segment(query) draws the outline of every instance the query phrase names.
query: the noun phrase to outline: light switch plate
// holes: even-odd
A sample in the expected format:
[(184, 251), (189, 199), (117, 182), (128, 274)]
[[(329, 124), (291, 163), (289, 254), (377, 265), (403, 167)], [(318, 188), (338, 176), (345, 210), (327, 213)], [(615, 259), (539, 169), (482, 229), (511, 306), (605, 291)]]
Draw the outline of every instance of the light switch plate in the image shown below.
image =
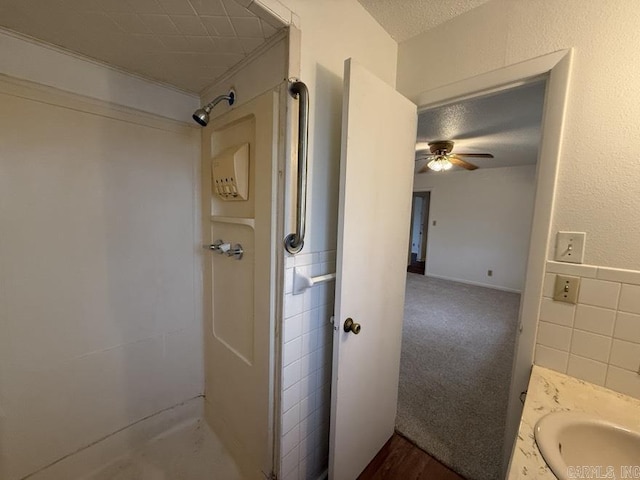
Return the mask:
[(553, 300), (574, 304), (577, 303), (578, 294), (580, 283), (580, 277), (561, 275), (557, 275), (555, 280)]
[(554, 259), (557, 261), (582, 264), (584, 260), (584, 255), (586, 236), (586, 232), (567, 232), (561, 231), (557, 233), (555, 255)]

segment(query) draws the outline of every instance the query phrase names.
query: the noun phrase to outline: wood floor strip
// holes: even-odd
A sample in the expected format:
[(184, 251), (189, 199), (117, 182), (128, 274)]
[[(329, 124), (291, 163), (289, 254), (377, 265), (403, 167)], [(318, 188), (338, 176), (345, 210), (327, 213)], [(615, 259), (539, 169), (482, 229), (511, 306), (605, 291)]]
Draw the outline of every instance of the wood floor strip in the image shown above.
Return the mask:
[(387, 442), (358, 478), (358, 480), (466, 480), (439, 462), (398, 434), (394, 434), (391, 439)]

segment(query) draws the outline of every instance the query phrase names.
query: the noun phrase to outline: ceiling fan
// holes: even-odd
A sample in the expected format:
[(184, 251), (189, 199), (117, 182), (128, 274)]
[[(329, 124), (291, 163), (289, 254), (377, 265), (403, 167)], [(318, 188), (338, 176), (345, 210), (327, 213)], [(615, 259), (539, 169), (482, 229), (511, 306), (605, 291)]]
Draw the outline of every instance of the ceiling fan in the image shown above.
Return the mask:
[(425, 157), (420, 157), (416, 159), (427, 159), (428, 161), (417, 173), (423, 173), (430, 170), (437, 171), (445, 171), (450, 169), (455, 165), (470, 171), (479, 168), (475, 165), (466, 161), (460, 157), (494, 158), (493, 154), (485, 153), (451, 153), (454, 145), (454, 141), (436, 141), (428, 143), (431, 154)]

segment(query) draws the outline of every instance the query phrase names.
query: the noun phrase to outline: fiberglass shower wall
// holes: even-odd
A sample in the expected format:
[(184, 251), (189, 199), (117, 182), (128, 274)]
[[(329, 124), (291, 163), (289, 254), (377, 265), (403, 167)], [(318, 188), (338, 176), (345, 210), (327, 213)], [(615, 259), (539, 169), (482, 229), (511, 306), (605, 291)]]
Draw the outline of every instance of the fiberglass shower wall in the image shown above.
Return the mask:
[[(193, 194), (200, 157), (200, 131), (192, 125), (139, 111), (147, 99), (159, 94), (191, 111), (197, 99), (72, 55), (0, 32), (0, 217), (0, 306), (0, 479), (21, 479), (151, 415), (202, 394), (202, 323), (196, 297), (198, 264), (194, 249), (199, 213)], [(105, 98), (92, 82), (89, 78), (99, 78), (113, 86), (112, 97)], [(121, 102), (120, 92), (127, 90), (141, 100), (133, 109)], [(57, 88), (49, 87), (53, 71), (71, 79)], [(28, 80), (17, 78), (9, 68), (17, 63), (29, 73)], [(183, 118), (178, 110), (173, 118)]]
[(234, 86), (238, 100), (232, 107), (222, 104), (212, 111), (212, 116), (216, 115), (202, 131), (202, 155), (201, 180), (204, 285), (203, 296), (205, 350), (205, 414), (207, 421), (232, 453), (246, 478), (262, 478), (273, 471), (274, 401), (276, 290), (276, 265), (280, 243), (276, 237), (278, 176), (279, 128), (284, 71), (286, 64), (286, 38), (284, 34), (270, 48), (258, 55), (234, 76), (212, 87), (203, 100), (212, 98)]

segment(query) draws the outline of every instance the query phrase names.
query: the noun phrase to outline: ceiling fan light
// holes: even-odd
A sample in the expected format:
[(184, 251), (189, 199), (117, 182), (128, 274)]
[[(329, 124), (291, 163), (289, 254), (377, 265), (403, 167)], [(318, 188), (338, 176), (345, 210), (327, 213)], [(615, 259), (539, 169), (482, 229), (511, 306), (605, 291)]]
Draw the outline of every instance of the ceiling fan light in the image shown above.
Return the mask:
[(453, 165), (446, 156), (438, 156), (430, 161), (427, 165), (428, 168), (432, 170), (437, 172), (441, 171), (445, 171), (451, 169)]
[(427, 164), (427, 166), (428, 168), (432, 170), (437, 172), (442, 170), (444, 168), (443, 167), (440, 161), (436, 159), (432, 160)]

